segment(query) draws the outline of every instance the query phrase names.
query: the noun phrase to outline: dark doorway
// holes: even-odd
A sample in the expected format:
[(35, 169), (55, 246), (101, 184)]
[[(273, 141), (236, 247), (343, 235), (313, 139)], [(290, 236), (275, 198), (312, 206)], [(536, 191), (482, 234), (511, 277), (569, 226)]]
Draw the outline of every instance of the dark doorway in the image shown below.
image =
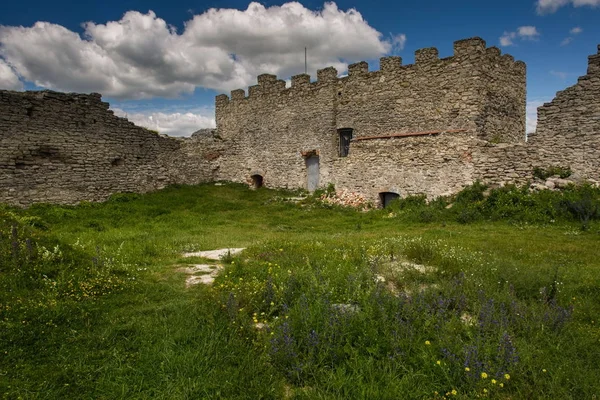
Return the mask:
[(380, 193), (379, 194), (380, 200), (383, 207), (384, 208), (386, 208), (389, 204), (392, 201), (399, 198), (399, 194), (391, 192), (382, 192)]
[(353, 130), (350, 128), (344, 128), (338, 130), (339, 138), (339, 157), (347, 157), (349, 153), (351, 138), (352, 140)]
[(252, 182), (252, 187), (255, 189), (261, 188), (263, 185), (263, 178), (261, 175), (257, 174), (251, 176)]

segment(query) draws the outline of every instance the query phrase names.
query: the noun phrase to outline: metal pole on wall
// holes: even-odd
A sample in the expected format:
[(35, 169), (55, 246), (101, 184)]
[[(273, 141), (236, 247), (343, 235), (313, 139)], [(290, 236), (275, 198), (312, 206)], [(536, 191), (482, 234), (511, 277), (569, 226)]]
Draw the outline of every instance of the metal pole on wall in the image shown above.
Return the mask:
[(307, 47), (305, 47), (305, 75), (307, 72)]

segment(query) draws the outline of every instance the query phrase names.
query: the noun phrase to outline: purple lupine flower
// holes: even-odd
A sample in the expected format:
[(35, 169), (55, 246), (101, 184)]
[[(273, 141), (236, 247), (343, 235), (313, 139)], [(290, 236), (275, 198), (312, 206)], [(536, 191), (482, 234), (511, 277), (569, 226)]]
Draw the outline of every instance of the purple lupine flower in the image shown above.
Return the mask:
[(515, 364), (516, 365), (519, 361), (519, 359), (516, 348), (510, 336), (507, 332), (504, 332), (500, 341), (498, 345), (497, 356), (497, 360), (499, 368), (496, 374), (497, 377), (500, 377), (509, 372)]

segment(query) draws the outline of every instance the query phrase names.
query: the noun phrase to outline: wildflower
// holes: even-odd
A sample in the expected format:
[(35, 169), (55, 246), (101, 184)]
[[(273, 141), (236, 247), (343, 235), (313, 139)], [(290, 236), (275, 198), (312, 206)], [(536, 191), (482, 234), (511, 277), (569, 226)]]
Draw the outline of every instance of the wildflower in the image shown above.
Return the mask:
[(436, 363), (438, 364), (436, 365), (441, 365), (441, 361), (439, 360), (438, 359)]
[(483, 379), (487, 379), (488, 377), (487, 373), (483, 372), (481, 374), (481, 378)]
[(451, 391), (452, 395), (456, 396), (457, 395), (457, 391), (458, 390), (454, 389)]
[(508, 380), (510, 379), (510, 375), (509, 374), (505, 374), (504, 377), (507, 381)]
[(470, 368), (469, 367), (465, 367), (465, 371), (468, 372), (470, 371)]
[(425, 345), (429, 346), (430, 344), (431, 346), (431, 342), (428, 340), (426, 340), (425, 343)]
[(483, 390), (484, 393), (487, 393), (488, 391), (485, 387)]
[(545, 373), (548, 371), (545, 369), (543, 369), (542, 372)]
[(501, 388), (504, 387), (504, 383), (500, 383), (499, 385)]
[(491, 382), (492, 384), (496, 384), (498, 382), (494, 379), (492, 379)]

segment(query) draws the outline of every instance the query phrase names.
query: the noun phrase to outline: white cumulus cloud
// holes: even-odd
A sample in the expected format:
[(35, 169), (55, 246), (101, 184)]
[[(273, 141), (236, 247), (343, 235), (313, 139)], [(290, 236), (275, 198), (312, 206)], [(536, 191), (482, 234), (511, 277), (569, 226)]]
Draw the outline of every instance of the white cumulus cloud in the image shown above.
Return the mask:
[(256, 75), (263, 73), (272, 73), (284, 78), (304, 71), (304, 48), (307, 47), (309, 72), (314, 76), (317, 69), (332, 65), (342, 72), (349, 62), (374, 58), (403, 48), (407, 36), (400, 34), (385, 38), (365, 21), (356, 9), (340, 10), (335, 3), (325, 3), (321, 10), (313, 11), (296, 2), (269, 7), (253, 2), (245, 10), (229, 9), (210, 9), (186, 22), (183, 31), (179, 32), (150, 10), (146, 15), (136, 11), (127, 11), (119, 21), (110, 21), (104, 24), (89, 22), (83, 24), (84, 34), (80, 35), (60, 25), (40, 21), (30, 27), (0, 26), (0, 54), (22, 78), (43, 87), (59, 90), (85, 92), (99, 92), (107, 96), (128, 99), (137, 99), (155, 97), (172, 97), (193, 92), (196, 87), (226, 91), (254, 84)]
[(13, 70), (4, 60), (0, 59), (0, 90), (23, 90), (23, 83), (19, 79), (19, 78)]
[(570, 34), (575, 35), (579, 34), (584, 31), (583, 30), (581, 27), (575, 27), (570, 30)]
[(139, 126), (145, 127), (149, 129), (155, 130), (162, 134), (166, 134), (170, 136), (178, 136), (185, 137), (189, 136), (197, 130), (205, 128), (214, 128), (216, 125), (214, 116), (207, 115), (191, 112), (179, 112), (171, 113), (160, 111), (156, 111), (128, 112), (120, 108), (112, 108), (116, 116), (124, 117)]
[(522, 26), (517, 29), (517, 33), (519, 37), (528, 40), (533, 40), (537, 39), (540, 35), (540, 34), (535, 26)]
[(514, 45), (516, 40), (538, 40), (540, 35), (539, 32), (535, 26), (522, 26), (513, 31), (505, 31), (499, 39), (500, 45), (504, 47)]
[(560, 8), (570, 4), (576, 7), (581, 7), (585, 6), (596, 7), (600, 6), (600, 0), (537, 0), (536, 7), (537, 13), (541, 15), (546, 14), (550, 14), (556, 12)]

